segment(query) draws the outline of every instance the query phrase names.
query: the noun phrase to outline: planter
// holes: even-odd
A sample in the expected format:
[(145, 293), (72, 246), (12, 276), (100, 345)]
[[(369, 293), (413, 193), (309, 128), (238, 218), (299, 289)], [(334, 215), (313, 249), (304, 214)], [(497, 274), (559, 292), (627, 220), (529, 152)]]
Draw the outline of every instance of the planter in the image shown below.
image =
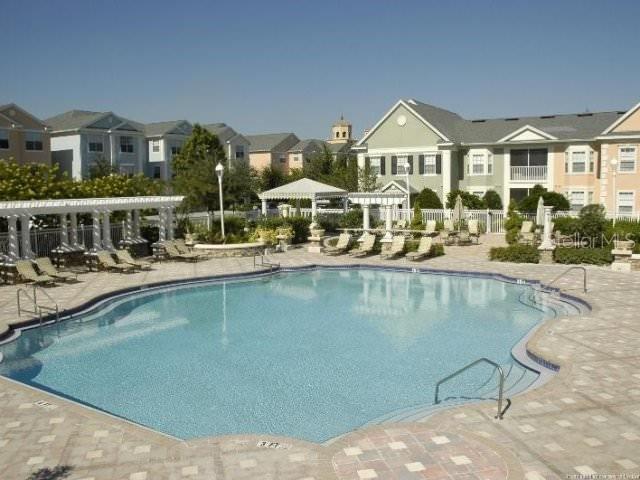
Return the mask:
[(631, 240), (614, 240), (614, 250), (622, 251), (629, 250), (633, 250), (633, 248), (635, 244), (635, 242)]

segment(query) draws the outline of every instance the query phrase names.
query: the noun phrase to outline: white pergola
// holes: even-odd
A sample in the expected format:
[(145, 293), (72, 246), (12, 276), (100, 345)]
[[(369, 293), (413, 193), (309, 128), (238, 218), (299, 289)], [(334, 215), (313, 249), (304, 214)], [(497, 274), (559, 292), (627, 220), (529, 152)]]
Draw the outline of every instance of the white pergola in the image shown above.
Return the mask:
[[(134, 243), (146, 242), (140, 235), (140, 209), (158, 209), (160, 220), (160, 240), (173, 239), (174, 233), (173, 226), (174, 210), (183, 200), (184, 196), (141, 196), (139, 197), (125, 197), (70, 199), (11, 201), (0, 202), (0, 217), (6, 217), (8, 221), (8, 256), (10, 261), (21, 259), (31, 259), (35, 257), (31, 247), (29, 225), (31, 217), (35, 215), (59, 215), (60, 220), (61, 238), (60, 250), (69, 252), (83, 250), (78, 241), (77, 213), (91, 213), (93, 224), (93, 250), (105, 249), (114, 250), (111, 238), (110, 215), (112, 211), (126, 211), (126, 216), (124, 238), (125, 242)], [(20, 220), (20, 247), (18, 241), (18, 220)]]
[(262, 214), (266, 216), (267, 212), (267, 200), (296, 200), (307, 199), (311, 200), (312, 208), (312, 224), (315, 224), (317, 215), (317, 201), (321, 199), (342, 198), (344, 201), (348, 195), (348, 191), (306, 178), (298, 180), (264, 192), (258, 195), (262, 202)]
[(393, 209), (407, 199), (403, 192), (395, 191), (389, 191), (385, 192), (378, 191), (374, 192), (353, 192), (348, 194), (348, 200), (352, 203), (362, 205), (363, 221), (363, 230), (370, 230), (370, 207), (373, 205), (384, 206), (385, 210), (385, 236), (383, 240), (388, 240), (392, 238), (393, 220)]

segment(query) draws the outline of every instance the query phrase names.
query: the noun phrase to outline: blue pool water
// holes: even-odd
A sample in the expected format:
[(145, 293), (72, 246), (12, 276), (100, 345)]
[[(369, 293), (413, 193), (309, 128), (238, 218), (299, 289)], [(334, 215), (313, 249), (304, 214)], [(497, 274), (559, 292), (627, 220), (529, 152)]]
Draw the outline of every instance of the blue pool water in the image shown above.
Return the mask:
[[(74, 399), (180, 438), (240, 433), (272, 433), (316, 441), (325, 441), (395, 411), (433, 402), (435, 382), (476, 358), (485, 356), (509, 368), (515, 364), (509, 352), (516, 342), (547, 314), (520, 301), (530, 287), (484, 278), (354, 269), (278, 273), (272, 276), (242, 281), (174, 287), (131, 295), (110, 302), (90, 314), (47, 327), (25, 331), (17, 340), (0, 347), (5, 359), (0, 364), (1, 375)], [(472, 374), (460, 376), (442, 387), (443, 397), (471, 396), (491, 378), (492, 369), (479, 366)]]

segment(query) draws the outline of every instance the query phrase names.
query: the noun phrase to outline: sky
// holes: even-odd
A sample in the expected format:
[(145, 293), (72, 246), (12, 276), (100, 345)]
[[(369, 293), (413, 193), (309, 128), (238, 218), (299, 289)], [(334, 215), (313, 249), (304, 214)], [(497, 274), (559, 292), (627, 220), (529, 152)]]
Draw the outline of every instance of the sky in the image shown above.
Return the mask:
[(413, 98), (457, 112), (467, 119), (629, 109), (640, 100), (640, 1), (539, 0), (523, 1), (462, 1), (296, 0), (230, 1), (62, 0), (0, 0), (0, 38), (3, 48), (0, 78), (0, 104), (14, 102), (42, 119), (73, 109), (108, 111), (142, 122), (183, 119), (202, 123), (225, 122), (243, 134), (293, 131), (301, 138), (328, 138), (331, 124), (343, 114), (352, 123), (356, 138), (378, 121), (399, 98)]

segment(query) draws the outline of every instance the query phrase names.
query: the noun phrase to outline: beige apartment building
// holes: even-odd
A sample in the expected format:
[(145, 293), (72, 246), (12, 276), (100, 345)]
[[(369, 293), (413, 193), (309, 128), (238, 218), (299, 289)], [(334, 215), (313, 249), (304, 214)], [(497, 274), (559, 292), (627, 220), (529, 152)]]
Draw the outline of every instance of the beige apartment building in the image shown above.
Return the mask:
[(27, 164), (34, 163), (51, 165), (50, 130), (44, 122), (15, 104), (0, 105), (0, 159), (8, 160), (10, 157), (20, 164)]

